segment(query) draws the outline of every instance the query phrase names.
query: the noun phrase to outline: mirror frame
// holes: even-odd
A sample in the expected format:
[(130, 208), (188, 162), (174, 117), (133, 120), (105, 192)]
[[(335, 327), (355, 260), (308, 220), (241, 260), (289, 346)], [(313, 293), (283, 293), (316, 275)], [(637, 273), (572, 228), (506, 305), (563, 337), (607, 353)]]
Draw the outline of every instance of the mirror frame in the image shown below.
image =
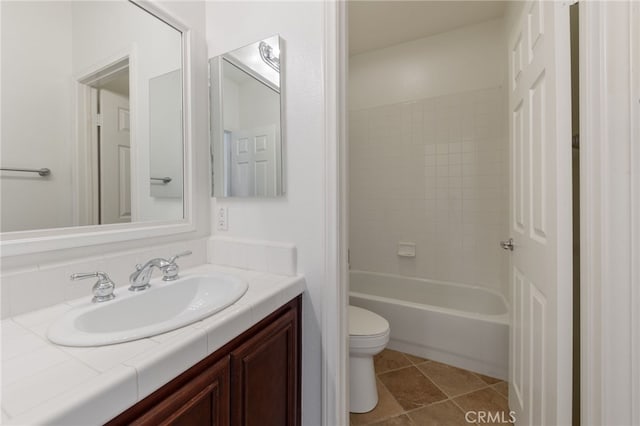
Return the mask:
[(165, 8), (150, 0), (128, 0), (132, 6), (141, 8), (181, 33), (182, 41), (182, 57), (183, 127), (183, 218), (178, 220), (154, 221), (120, 224), (92, 225), (0, 233), (0, 258), (4, 257), (105, 244), (110, 243), (131, 241), (194, 232), (196, 229), (193, 216), (194, 206), (193, 182), (194, 176), (192, 152), (191, 71), (191, 28), (174, 16)]
[[(224, 137), (223, 96), (223, 71), (223, 59), (242, 69), (229, 55), (231, 51), (212, 57), (208, 58), (209, 68), (209, 118), (210, 126), (209, 130), (210, 138), (210, 197), (218, 199), (274, 200), (281, 199), (287, 195), (287, 160), (286, 103), (286, 60), (287, 56), (285, 39), (278, 33), (263, 39), (275, 36), (278, 37), (280, 52), (280, 85), (279, 89), (280, 103), (280, 124), (281, 164), (281, 189), (275, 196), (265, 197), (254, 196), (246, 197), (216, 195), (216, 186), (215, 171), (225, 167), (221, 164), (216, 165), (215, 147), (222, 143)], [(238, 48), (250, 46), (253, 42)], [(253, 76), (250, 72), (244, 71)]]

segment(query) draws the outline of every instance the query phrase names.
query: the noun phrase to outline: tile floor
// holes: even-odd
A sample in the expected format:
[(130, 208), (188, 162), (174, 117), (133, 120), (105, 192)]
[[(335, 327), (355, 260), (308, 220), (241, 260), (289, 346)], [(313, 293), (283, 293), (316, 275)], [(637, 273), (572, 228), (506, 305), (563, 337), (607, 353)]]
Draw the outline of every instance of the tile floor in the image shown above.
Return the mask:
[[(384, 426), (466, 426), (470, 424), (465, 419), (465, 411), (475, 411), (502, 412), (501, 418), (509, 419), (507, 398), (508, 386), (504, 381), (396, 351), (386, 349), (374, 358), (379, 398), (378, 406), (370, 412), (361, 414), (350, 413), (351, 426), (369, 425)], [(485, 426), (493, 423), (478, 423)], [(504, 425), (509, 423), (496, 423)]]

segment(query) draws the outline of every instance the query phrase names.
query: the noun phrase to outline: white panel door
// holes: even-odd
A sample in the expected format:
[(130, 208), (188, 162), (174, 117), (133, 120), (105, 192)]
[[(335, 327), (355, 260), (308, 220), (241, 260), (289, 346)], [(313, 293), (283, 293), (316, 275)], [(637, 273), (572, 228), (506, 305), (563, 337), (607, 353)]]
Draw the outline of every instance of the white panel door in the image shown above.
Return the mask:
[(571, 145), (569, 7), (567, 3), (548, 1), (532, 1), (524, 4), (521, 15), (510, 23), (508, 43), (509, 71), (510, 152), (511, 158), (510, 230), (514, 245), (510, 266), (512, 322), (510, 341), (509, 403), (519, 425), (569, 425), (571, 421), (571, 313), (572, 309), (571, 252)]
[(100, 160), (100, 224), (131, 222), (131, 179), (130, 144), (129, 99), (125, 97), (106, 90), (100, 90), (100, 108), (101, 124), (99, 128)]
[(277, 169), (276, 154), (276, 136), (275, 126), (232, 132), (231, 167), (230, 171), (231, 177), (231, 196), (256, 196), (261, 197), (276, 196)]

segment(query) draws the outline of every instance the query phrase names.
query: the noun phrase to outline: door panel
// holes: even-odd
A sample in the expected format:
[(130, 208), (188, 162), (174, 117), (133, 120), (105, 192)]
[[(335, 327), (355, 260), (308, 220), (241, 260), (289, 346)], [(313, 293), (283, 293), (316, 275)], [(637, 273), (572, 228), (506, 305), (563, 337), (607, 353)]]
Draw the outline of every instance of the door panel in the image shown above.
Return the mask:
[(231, 401), (231, 424), (246, 426), (296, 426), (300, 420), (296, 411), (298, 395), (296, 391), (298, 354), (298, 319), (296, 310), (287, 312), (249, 341), (231, 353), (231, 385), (233, 391)]
[(232, 132), (231, 164), (230, 175), (231, 191), (229, 195), (234, 196), (256, 196), (263, 197), (276, 195), (277, 173), (276, 130), (274, 126)]
[(102, 89), (100, 93), (100, 115), (102, 120), (99, 130), (99, 148), (100, 156), (99, 160), (100, 178), (100, 224), (131, 222), (131, 181), (130, 138), (129, 101), (127, 97)]
[(569, 5), (558, 2), (532, 1), (525, 4), (517, 3), (521, 11), (513, 14), (509, 24), (509, 71), (510, 144), (511, 156), (510, 227), (515, 249), (511, 256), (511, 325), (509, 402), (519, 425), (557, 425), (571, 423), (571, 262), (564, 262), (558, 259), (570, 259), (571, 241), (571, 222), (571, 136), (570, 85), (561, 82), (570, 81), (569, 22)]

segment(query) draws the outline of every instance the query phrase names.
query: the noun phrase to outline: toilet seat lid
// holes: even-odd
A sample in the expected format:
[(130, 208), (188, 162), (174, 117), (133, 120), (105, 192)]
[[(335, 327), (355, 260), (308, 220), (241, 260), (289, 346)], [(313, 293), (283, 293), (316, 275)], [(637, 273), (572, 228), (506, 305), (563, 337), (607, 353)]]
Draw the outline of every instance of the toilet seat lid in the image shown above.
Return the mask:
[(349, 305), (349, 336), (375, 336), (387, 333), (389, 329), (389, 324), (387, 320), (376, 313), (354, 306)]

